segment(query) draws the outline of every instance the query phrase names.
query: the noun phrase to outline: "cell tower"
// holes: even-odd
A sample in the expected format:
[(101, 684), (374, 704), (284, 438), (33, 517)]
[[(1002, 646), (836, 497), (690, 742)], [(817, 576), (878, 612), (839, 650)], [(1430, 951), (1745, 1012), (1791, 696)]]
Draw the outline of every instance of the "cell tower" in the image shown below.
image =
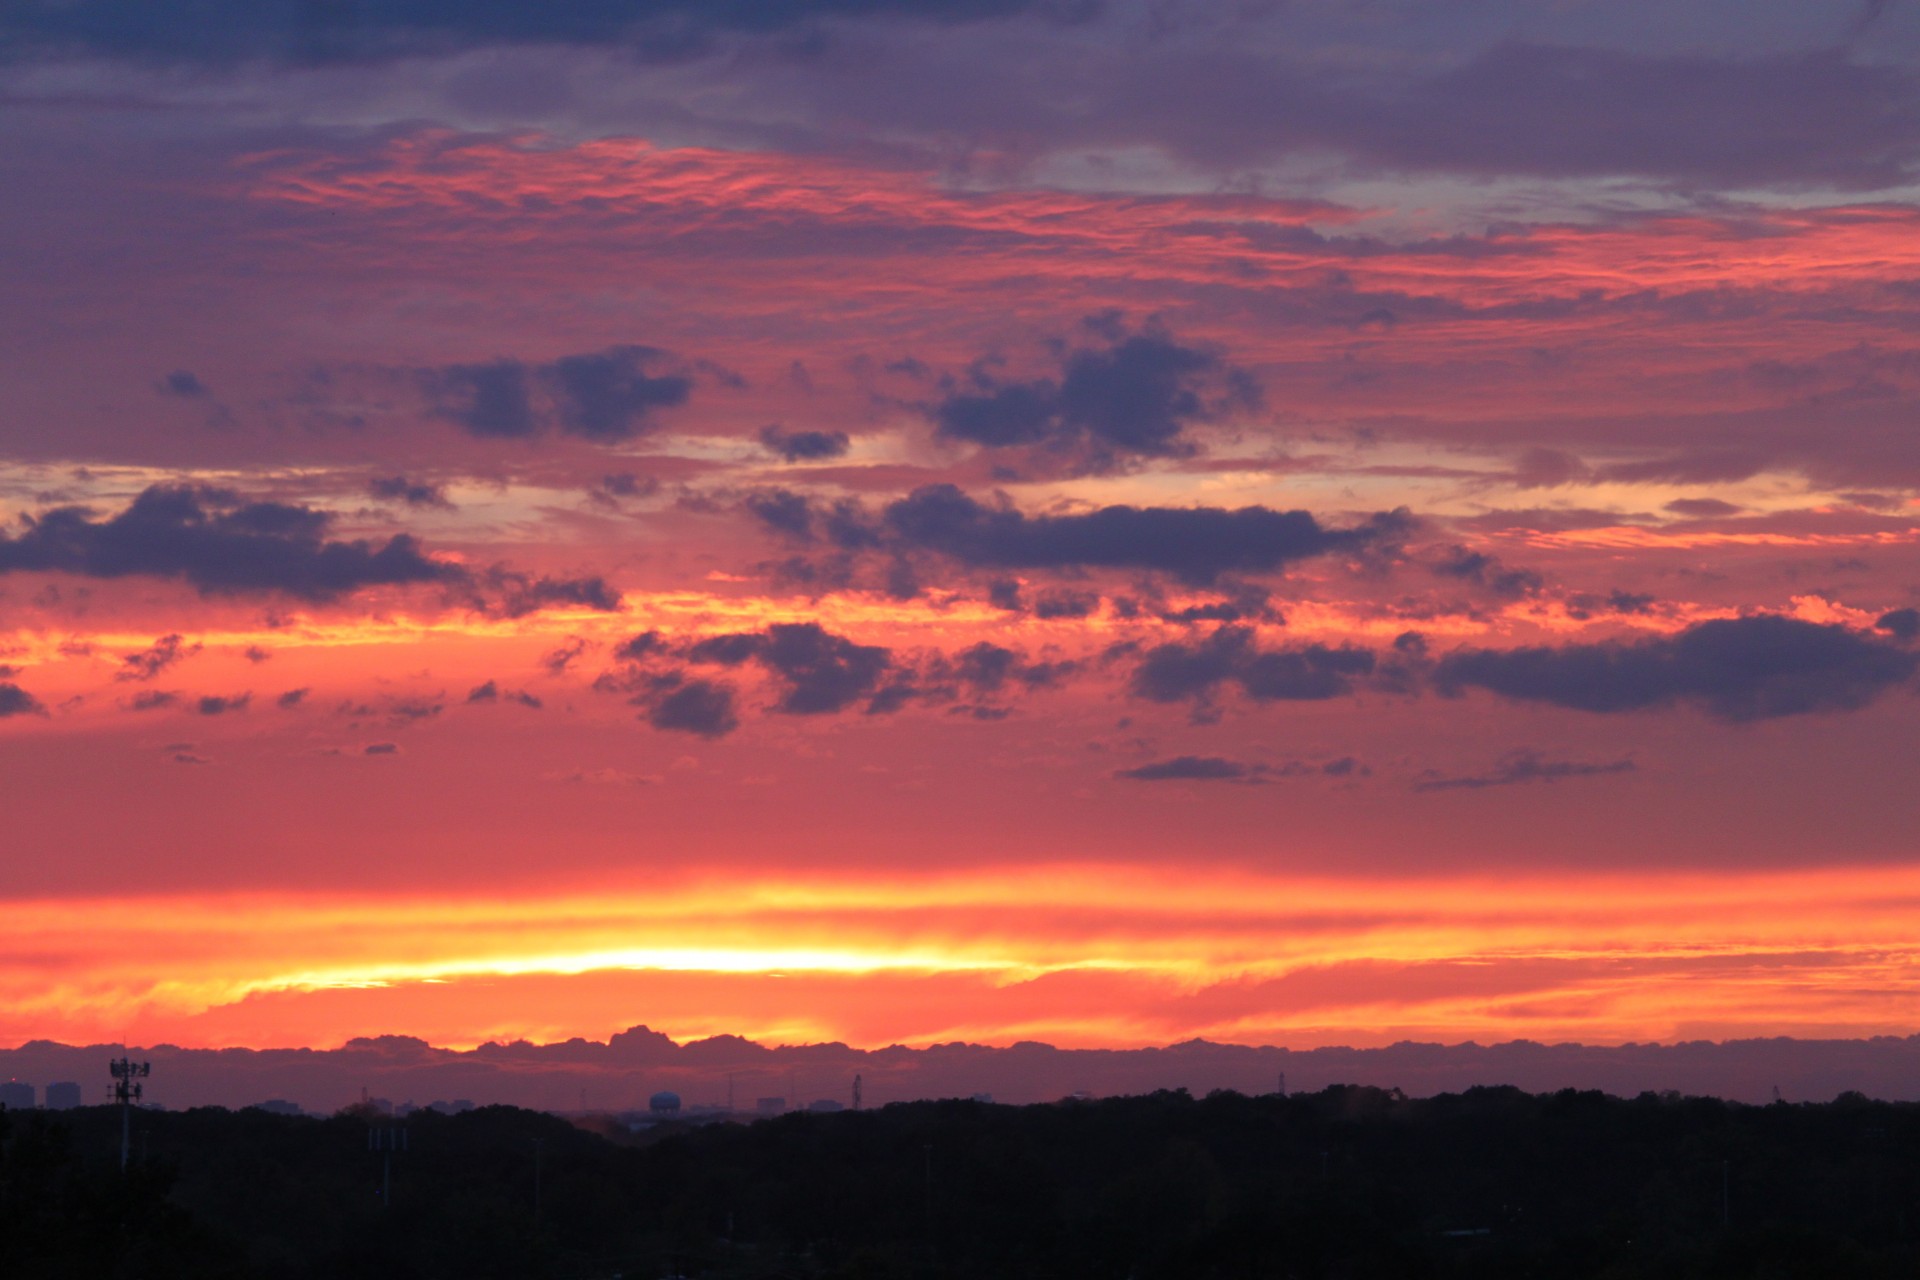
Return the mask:
[[(399, 1125), (370, 1125), (368, 1132), (368, 1150), (381, 1153), (382, 1159), (382, 1179), (380, 1197), (383, 1210), (391, 1207), (391, 1160), (394, 1153), (408, 1151), (409, 1130)], [(538, 1175), (536, 1171), (536, 1189)]]
[(856, 1073), (852, 1086), (852, 1109), (856, 1111), (860, 1110), (862, 1106), (862, 1076)]
[(143, 1097), (143, 1085), (137, 1082), (150, 1076), (151, 1066), (149, 1062), (134, 1062), (124, 1057), (110, 1061), (110, 1070), (115, 1082), (112, 1088), (112, 1099), (121, 1105), (123, 1122), (120, 1163), (122, 1172), (126, 1171), (130, 1158), (130, 1113), (133, 1104)]

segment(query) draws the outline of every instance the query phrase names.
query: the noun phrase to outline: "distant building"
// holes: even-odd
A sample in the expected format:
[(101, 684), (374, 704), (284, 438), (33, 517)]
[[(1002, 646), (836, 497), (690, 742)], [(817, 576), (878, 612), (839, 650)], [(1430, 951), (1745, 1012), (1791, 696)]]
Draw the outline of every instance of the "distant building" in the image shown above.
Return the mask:
[(437, 1100), (429, 1104), (427, 1109), (445, 1115), (452, 1115), (472, 1111), (475, 1103), (468, 1099), (456, 1099), (451, 1101)]
[(73, 1082), (54, 1082), (46, 1086), (44, 1104), (47, 1110), (63, 1110), (77, 1108), (83, 1105), (83, 1090), (80, 1084)]
[(836, 1100), (832, 1099), (819, 1099), (811, 1103), (808, 1108), (809, 1112), (822, 1113), (839, 1112), (845, 1110), (844, 1105)]
[(0, 1107), (10, 1110), (31, 1110), (36, 1106), (36, 1088), (32, 1084), (15, 1081), (0, 1082)]
[(980, 1104), (992, 1104), (994, 1101), (993, 1095), (989, 1092), (976, 1092), (970, 1096), (970, 1101)]
[(283, 1099), (271, 1099), (253, 1104), (251, 1108), (278, 1115), (295, 1116), (300, 1116), (305, 1114), (303, 1109), (296, 1103)]
[(766, 1116), (783, 1114), (786, 1110), (786, 1098), (782, 1096), (760, 1097), (756, 1102), (756, 1110), (759, 1115)]
[(649, 1097), (649, 1111), (657, 1115), (669, 1115), (676, 1114), (681, 1110), (682, 1100), (677, 1093), (670, 1091), (659, 1091)]

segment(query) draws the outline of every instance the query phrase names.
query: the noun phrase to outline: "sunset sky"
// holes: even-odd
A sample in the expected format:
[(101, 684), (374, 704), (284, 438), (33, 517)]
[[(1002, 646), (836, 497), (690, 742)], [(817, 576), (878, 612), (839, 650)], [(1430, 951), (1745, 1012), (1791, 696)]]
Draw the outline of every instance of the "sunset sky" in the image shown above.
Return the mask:
[(449, 1046), (654, 1030), (775, 1042), (1378, 1045), (1405, 1039), (1619, 1042), (1920, 1032), (1920, 3), (1755, 0), (504, 0), (18, 0), (0, 20), (0, 1040), (268, 1047), (407, 1033)]

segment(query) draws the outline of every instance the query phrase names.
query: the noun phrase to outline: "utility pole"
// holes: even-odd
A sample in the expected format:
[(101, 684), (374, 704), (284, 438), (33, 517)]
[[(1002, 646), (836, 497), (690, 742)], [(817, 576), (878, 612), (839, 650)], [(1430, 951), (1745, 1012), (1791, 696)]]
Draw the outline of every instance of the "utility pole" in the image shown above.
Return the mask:
[(859, 1111), (862, 1107), (863, 1080), (860, 1074), (855, 1075), (852, 1086), (852, 1110)]
[(150, 1076), (151, 1064), (147, 1062), (136, 1063), (124, 1057), (112, 1061), (109, 1068), (115, 1080), (112, 1097), (122, 1108), (122, 1135), (120, 1159), (121, 1172), (126, 1173), (130, 1160), (130, 1114), (133, 1103), (143, 1097), (143, 1085), (136, 1081)]
[(537, 1231), (541, 1215), (541, 1191), (542, 1151), (544, 1139), (534, 1137), (532, 1141), (534, 1149), (534, 1223)]
[(394, 1152), (408, 1150), (408, 1131), (403, 1127), (392, 1125), (370, 1126), (368, 1133), (368, 1150), (382, 1153), (382, 1181), (381, 1196), (383, 1209), (390, 1208), (391, 1176), (391, 1157)]

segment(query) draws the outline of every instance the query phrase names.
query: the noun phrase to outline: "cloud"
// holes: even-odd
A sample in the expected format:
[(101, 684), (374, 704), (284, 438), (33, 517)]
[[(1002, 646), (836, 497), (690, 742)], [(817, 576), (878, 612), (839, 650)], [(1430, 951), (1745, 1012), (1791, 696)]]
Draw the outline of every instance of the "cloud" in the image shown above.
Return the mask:
[[(491, 607), (505, 617), (519, 617), (553, 607), (574, 607), (609, 613), (621, 612), (624, 607), (624, 596), (601, 576), (591, 576), (574, 578), (532, 577), (496, 565), (485, 574), (485, 584), (499, 594)], [(475, 601), (479, 607), (488, 608), (488, 601)]]
[(551, 650), (541, 656), (541, 665), (554, 675), (562, 675), (576, 661), (594, 646), (586, 637), (572, 636), (566, 643)]
[(284, 710), (294, 709), (303, 703), (311, 691), (305, 687), (284, 691), (275, 700), (276, 706)]
[(185, 370), (175, 370), (164, 377), (158, 385), (158, 389), (164, 394), (182, 398), (205, 398), (211, 395), (211, 389), (193, 372)]
[(1248, 697), (1264, 701), (1320, 701), (1352, 694), (1357, 679), (1373, 674), (1379, 662), (1370, 650), (1343, 646), (1334, 648), (1318, 644), (1282, 650), (1260, 650), (1251, 628), (1223, 625), (1198, 642), (1161, 644), (1147, 650), (1132, 672), (1129, 690), (1137, 696), (1161, 702), (1209, 699), (1223, 684), (1236, 683)]
[(692, 662), (734, 666), (754, 660), (779, 677), (786, 686), (774, 709), (794, 715), (834, 714), (875, 693), (880, 681), (893, 664), (891, 652), (883, 647), (858, 644), (812, 623), (770, 625), (765, 632), (724, 634), (696, 642), (686, 653)]
[(882, 517), (885, 537), (898, 546), (944, 554), (970, 566), (989, 568), (1119, 568), (1163, 571), (1191, 585), (1210, 585), (1220, 574), (1270, 572), (1297, 560), (1342, 551), (1359, 551), (1397, 536), (1410, 523), (1403, 513), (1381, 514), (1352, 529), (1330, 529), (1306, 511), (1278, 511), (1258, 506), (1235, 509), (1107, 506), (1082, 514), (1029, 516), (1015, 509), (986, 507), (952, 484), (925, 486), (886, 507)]
[(619, 443), (654, 430), (657, 411), (686, 403), (693, 387), (691, 376), (674, 368), (655, 374), (654, 367), (676, 363), (669, 353), (647, 346), (623, 345), (534, 365), (505, 357), (478, 364), (456, 364), (420, 371), (419, 379), (437, 414), (458, 424), (477, 437), (528, 438), (552, 429), (600, 443)]
[(493, 679), (471, 689), (465, 699), (467, 705), (495, 703), (503, 699), (533, 709), (542, 709), (545, 705), (540, 698), (524, 691), (502, 691)]
[(389, 756), (399, 754), (400, 750), (398, 744), (390, 742), (379, 742), (365, 746), (362, 753), (367, 756)]
[(201, 645), (184, 646), (182, 635), (176, 633), (159, 638), (147, 649), (125, 656), (122, 660), (122, 669), (115, 674), (116, 681), (150, 681), (166, 670), (201, 650)]
[(747, 510), (773, 531), (800, 541), (810, 541), (814, 535), (814, 517), (812, 507), (803, 496), (786, 489), (772, 489), (749, 494), (744, 501)]
[(1890, 611), (1881, 615), (1876, 621), (1875, 629), (1888, 634), (1897, 640), (1905, 642), (1920, 638), (1920, 610), (1910, 607)]
[(1275, 779), (1315, 776), (1339, 779), (1367, 774), (1372, 771), (1351, 756), (1316, 764), (1296, 759), (1276, 764), (1260, 762), (1245, 763), (1219, 757), (1182, 755), (1113, 773), (1116, 779), (1135, 781), (1222, 781), (1246, 784), (1259, 784)]
[(1566, 761), (1550, 760), (1533, 750), (1523, 749), (1507, 754), (1490, 772), (1474, 775), (1448, 776), (1430, 773), (1414, 784), (1414, 790), (1424, 792), (1477, 789), (1531, 783), (1552, 783), (1571, 778), (1600, 776), (1632, 772), (1638, 767), (1630, 758), (1603, 762)]
[(768, 425), (758, 433), (759, 442), (770, 452), (787, 462), (814, 461), (836, 458), (847, 454), (851, 443), (849, 436), (843, 432), (803, 431), (788, 431), (777, 425)]
[(1740, 513), (1744, 508), (1722, 500), (1709, 498), (1677, 499), (1665, 504), (1665, 510), (1690, 519), (1707, 519), (1731, 517)]
[(47, 715), (44, 705), (33, 695), (16, 684), (9, 682), (0, 682), (0, 719), (26, 714)]
[(1057, 72), (1079, 89), (1070, 112), (1051, 100), (1009, 76), (995, 85), (1015, 100), (999, 102), (1000, 113), (1024, 112), (1033, 146), (1099, 141), (1108, 146), (1153, 145), (1215, 167), (1244, 166), (1315, 153), (1341, 155), (1354, 171), (1569, 177), (1634, 175), (1701, 186), (1824, 185), (1870, 189), (1901, 185), (1920, 157), (1920, 92), (1911, 68), (1898, 59), (1864, 58), (1833, 46), (1743, 56), (1717, 52), (1584, 47), (1570, 42), (1506, 40), (1473, 50), (1458, 47), (1427, 62), (1362, 76), (1345, 60), (1259, 47), (1167, 47), (1130, 58), (1129, 74), (1095, 80), (1100, 65), (1090, 58)]
[(1215, 416), (1231, 405), (1256, 401), (1252, 381), (1209, 350), (1183, 345), (1156, 327), (1128, 335), (1108, 318), (1096, 318), (1092, 327), (1108, 336), (1108, 345), (1060, 350), (1057, 375), (1024, 381), (1005, 381), (987, 363), (977, 363), (965, 378), (947, 380), (944, 397), (927, 410), (941, 436), (990, 448), (1041, 446), (1078, 455), (1088, 469), (1106, 469), (1129, 457), (1177, 457), (1193, 451), (1183, 434), (1189, 425)]
[(155, 485), (142, 492), (124, 511), (104, 519), (81, 507), (60, 507), (29, 518), (25, 531), (11, 538), (0, 535), (0, 571), (55, 571), (99, 578), (144, 575), (185, 580), (206, 595), (274, 590), (312, 601), (330, 600), (365, 587), (459, 580), (459, 568), (429, 559), (410, 535), (398, 534), (383, 542), (327, 540), (330, 514), (302, 506), (273, 502), (249, 502), (226, 490), (204, 487)]
[(701, 50), (717, 32), (775, 32), (820, 18), (878, 16), (941, 23), (968, 22), (1031, 11), (1076, 13), (1090, 6), (1056, 0), (580, 0), (557, 7), (485, 4), (446, 5), (430, 0), (387, 0), (377, 5), (302, 3), (295, 17), (287, 7), (234, 0), (207, 0), (182, 13), (161, 14), (137, 0), (75, 0), (9, 6), (0, 20), (0, 49), (11, 49), (14, 59), (80, 54), (170, 63), (228, 65), (259, 60), (306, 66), (374, 62), (487, 47), (537, 45), (618, 48), (642, 57), (677, 60)]
[(245, 711), (251, 704), (251, 693), (227, 696), (208, 695), (197, 698), (194, 704), (195, 711), (202, 716), (215, 716)]
[(1643, 640), (1497, 650), (1462, 650), (1446, 655), (1434, 668), (1433, 683), (1440, 692), (1451, 695), (1477, 687), (1517, 701), (1537, 701), (1591, 712), (1610, 713), (1695, 703), (1720, 720), (1742, 722), (1814, 712), (1856, 709), (1913, 676), (1920, 657), (1854, 630), (1773, 614), (1702, 622), (1675, 635)]
[(1447, 549), (1439, 560), (1430, 566), (1435, 575), (1469, 581), (1484, 587), (1495, 595), (1512, 599), (1524, 598), (1538, 593), (1544, 585), (1541, 576), (1532, 570), (1509, 567), (1493, 556), (1457, 545)]
[(1253, 772), (1252, 767), (1238, 762), (1218, 757), (1205, 757), (1184, 755), (1129, 769), (1117, 770), (1113, 776), (1117, 778), (1144, 781), (1192, 780), (1213, 780), (1236, 781), (1249, 779)]
[(718, 738), (732, 732), (739, 724), (733, 691), (727, 685), (704, 679), (681, 680), (654, 697), (646, 714), (647, 722), (657, 729), (692, 733), (703, 737)]
[(376, 499), (401, 502), (410, 507), (448, 509), (453, 507), (440, 486), (396, 475), (389, 477), (377, 477), (369, 481), (368, 491)]
[(1675, 454), (1665, 457), (1607, 466), (1594, 473), (1600, 480), (1629, 483), (1718, 484), (1746, 480), (1766, 469), (1773, 460), (1767, 456), (1745, 450), (1719, 450)]

